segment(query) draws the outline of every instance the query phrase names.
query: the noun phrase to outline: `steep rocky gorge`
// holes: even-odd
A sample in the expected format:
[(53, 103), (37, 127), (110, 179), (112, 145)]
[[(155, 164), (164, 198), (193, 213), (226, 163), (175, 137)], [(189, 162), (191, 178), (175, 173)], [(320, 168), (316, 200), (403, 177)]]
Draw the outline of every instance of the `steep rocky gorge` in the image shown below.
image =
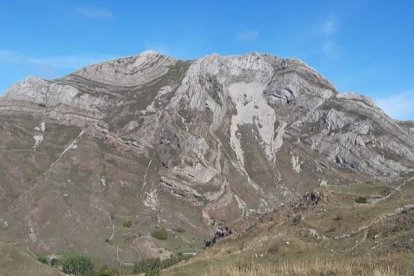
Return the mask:
[[(182, 61), (150, 51), (138, 55), (89, 66), (62, 78), (48, 81), (35, 78), (28, 78), (10, 88), (0, 100), (0, 155), (0, 200), (0, 238), (41, 254), (60, 254), (73, 251), (87, 253), (102, 261), (131, 263), (138, 259), (176, 251), (175, 243), (195, 246), (215, 228), (214, 223), (231, 223), (250, 213), (263, 212), (299, 196), (320, 185), (398, 178), (414, 173), (414, 123), (398, 122), (390, 118), (368, 98), (351, 93), (338, 93), (331, 83), (301, 61), (256, 53), (240, 56), (211, 55), (192, 61)], [(172, 230), (178, 226), (186, 228), (186, 234), (167, 241), (157, 241), (148, 234), (157, 226)], [(128, 220), (135, 222), (131, 228), (121, 226)]]

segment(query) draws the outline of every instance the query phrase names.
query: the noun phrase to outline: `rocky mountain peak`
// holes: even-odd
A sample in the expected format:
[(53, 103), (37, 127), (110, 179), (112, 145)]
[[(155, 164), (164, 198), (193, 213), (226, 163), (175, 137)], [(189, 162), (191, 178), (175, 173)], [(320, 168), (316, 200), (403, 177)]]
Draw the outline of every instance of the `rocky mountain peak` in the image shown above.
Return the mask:
[(167, 72), (170, 66), (173, 66), (176, 62), (175, 58), (168, 57), (160, 54), (154, 51), (146, 51), (139, 54), (139, 55), (122, 58), (107, 62), (105, 62), (95, 65), (88, 66), (70, 75), (84, 78), (92, 81), (115, 86), (130, 86), (139, 85), (151, 80), (154, 78)]

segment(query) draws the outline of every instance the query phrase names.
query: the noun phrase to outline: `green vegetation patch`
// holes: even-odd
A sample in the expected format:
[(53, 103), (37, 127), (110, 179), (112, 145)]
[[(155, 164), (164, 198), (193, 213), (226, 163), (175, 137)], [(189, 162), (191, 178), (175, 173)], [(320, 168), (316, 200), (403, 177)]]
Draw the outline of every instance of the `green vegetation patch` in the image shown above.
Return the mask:
[(45, 257), (40, 257), (39, 256), (38, 261), (44, 264), (48, 264), (49, 263), (47, 258)]
[(168, 237), (168, 231), (163, 227), (159, 228), (158, 228), (153, 231), (152, 230), (151, 236), (157, 239), (162, 240), (166, 240)]
[(133, 226), (133, 222), (130, 220), (125, 221), (122, 225), (124, 226), (122, 227), (129, 228)]
[(83, 256), (71, 256), (73, 257), (68, 257), (62, 264), (62, 270), (64, 273), (78, 275), (88, 275), (92, 274), (94, 270), (94, 266), (90, 259), (90, 258)]
[(187, 231), (185, 229), (181, 227), (178, 227), (174, 229), (175, 232), (180, 233), (184, 233)]
[(366, 204), (367, 202), (367, 198), (365, 197), (357, 197), (355, 200), (356, 203), (362, 204)]
[(138, 274), (145, 273), (145, 275), (159, 275), (159, 272), (162, 270), (172, 266), (184, 260), (186, 260), (190, 258), (191, 257), (180, 255), (176, 256), (171, 256), (169, 259), (161, 260), (158, 258), (153, 258), (140, 261), (136, 263), (135, 263), (133, 271), (134, 274)]

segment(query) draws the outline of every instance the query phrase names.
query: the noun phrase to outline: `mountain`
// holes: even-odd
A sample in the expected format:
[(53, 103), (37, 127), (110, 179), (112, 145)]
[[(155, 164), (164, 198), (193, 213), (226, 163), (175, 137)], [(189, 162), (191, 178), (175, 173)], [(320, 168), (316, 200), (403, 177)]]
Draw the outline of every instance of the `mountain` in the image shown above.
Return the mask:
[[(320, 186), (373, 181), (395, 181), (402, 177), (414, 175), (414, 123), (394, 121), (366, 97), (351, 93), (339, 93), (331, 83), (301, 61), (255, 53), (239, 56), (210, 55), (193, 61), (182, 61), (148, 50), (138, 55), (89, 66), (57, 80), (26, 79), (10, 88), (0, 100), (0, 176), (0, 240), (31, 250), (39, 256), (79, 253), (88, 255), (100, 263), (132, 265), (136, 260), (153, 257), (167, 258), (173, 253), (193, 254), (203, 245), (203, 241), (217, 226), (234, 223), (251, 214), (267, 212)], [(166, 230), (168, 238), (157, 239), (156, 231)]]

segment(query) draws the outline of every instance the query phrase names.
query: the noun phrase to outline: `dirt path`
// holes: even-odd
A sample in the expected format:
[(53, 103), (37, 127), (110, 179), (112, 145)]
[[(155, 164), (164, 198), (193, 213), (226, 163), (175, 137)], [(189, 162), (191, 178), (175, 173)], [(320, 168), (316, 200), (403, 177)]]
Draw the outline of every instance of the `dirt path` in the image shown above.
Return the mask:
[(414, 177), (407, 179), (401, 184), (395, 188), (387, 195), (381, 198), (371, 200), (369, 203), (370, 204), (376, 204), (383, 201), (387, 200), (394, 195), (400, 191), (401, 189), (402, 188), (409, 183), (414, 180)]
[(392, 217), (407, 211), (414, 210), (414, 204), (409, 204), (398, 208), (391, 212), (389, 212), (379, 217), (370, 223), (366, 225), (360, 227), (347, 234), (343, 234), (331, 237), (330, 239), (338, 240), (339, 239), (349, 238), (350, 237), (358, 234), (365, 230), (366, 230), (375, 224), (382, 222)]

